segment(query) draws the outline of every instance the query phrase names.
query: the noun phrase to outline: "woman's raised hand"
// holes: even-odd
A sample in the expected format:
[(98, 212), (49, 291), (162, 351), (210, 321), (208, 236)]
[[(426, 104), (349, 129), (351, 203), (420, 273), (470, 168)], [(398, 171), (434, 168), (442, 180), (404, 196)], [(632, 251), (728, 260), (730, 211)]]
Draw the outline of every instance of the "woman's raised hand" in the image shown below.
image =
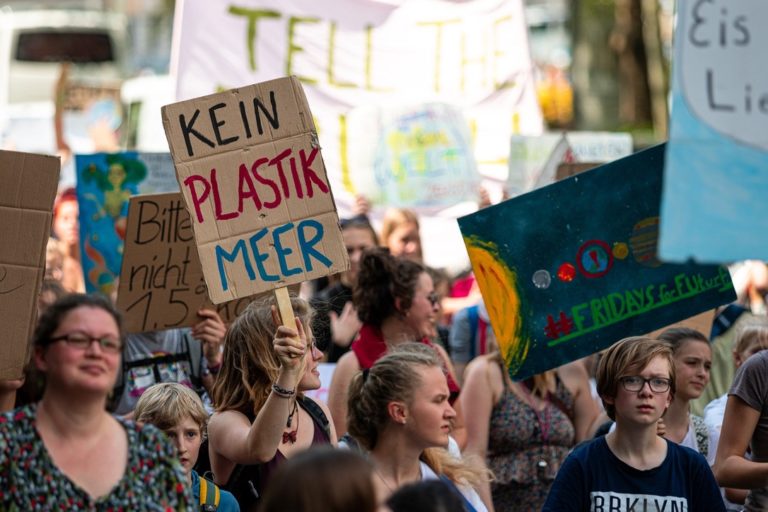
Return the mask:
[(276, 326), (278, 325), (273, 342), (273, 347), (282, 367), (285, 369), (298, 372), (302, 367), (307, 347), (307, 339), (303, 326), (298, 318), (295, 319), (296, 323), (295, 329), (282, 325), (279, 315), (276, 308), (272, 305), (272, 316)]

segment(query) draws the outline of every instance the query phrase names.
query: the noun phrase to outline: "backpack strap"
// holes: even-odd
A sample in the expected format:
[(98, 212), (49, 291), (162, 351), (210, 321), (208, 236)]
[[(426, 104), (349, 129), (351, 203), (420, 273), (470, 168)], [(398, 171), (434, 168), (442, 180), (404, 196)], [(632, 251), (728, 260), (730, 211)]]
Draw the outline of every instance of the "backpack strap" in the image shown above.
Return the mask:
[(201, 507), (200, 506), (202, 512), (214, 512), (217, 510), (220, 500), (220, 490), (218, 486), (212, 482), (209, 481), (203, 477), (199, 477), (200, 493), (199, 499)]
[(202, 342), (191, 335), (191, 330), (186, 330), (183, 336), (183, 338), (185, 345), (185, 351), (188, 355), (191, 374), (190, 378), (194, 386), (199, 390), (202, 386)]
[(692, 422), (693, 424), (698, 451), (706, 458), (708, 457), (709, 447), (709, 433), (705, 421), (700, 417), (696, 415), (691, 415)]
[(477, 355), (476, 342), (477, 332), (479, 320), (479, 309), (477, 305), (474, 305), (467, 308), (467, 317), (469, 324), (469, 338), (470, 360), (474, 359)]
[(298, 396), (297, 399), (302, 407), (321, 427), (330, 441), (331, 438), (330, 421), (318, 403), (311, 399), (303, 396)]

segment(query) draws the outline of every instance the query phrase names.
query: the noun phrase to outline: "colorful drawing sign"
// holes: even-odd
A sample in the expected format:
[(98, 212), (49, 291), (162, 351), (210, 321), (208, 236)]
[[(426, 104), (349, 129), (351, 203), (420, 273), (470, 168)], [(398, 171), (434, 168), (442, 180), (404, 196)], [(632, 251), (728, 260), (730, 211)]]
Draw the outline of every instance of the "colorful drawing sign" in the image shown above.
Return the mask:
[[(329, 175), (340, 209), (349, 214), (356, 194), (363, 191), (355, 181), (360, 172), (369, 172), (387, 159), (394, 174), (403, 170), (419, 171), (421, 158), (433, 159), (445, 172), (464, 155), (439, 152), (462, 144), (449, 124), (438, 130), (449, 138), (413, 152), (400, 144), (417, 129), (418, 118), (405, 118), (409, 126), (383, 124), (371, 132), (355, 122), (357, 109), (380, 108), (385, 114), (410, 106), (443, 103), (459, 110), (471, 129), (473, 155), (482, 174), (491, 178), (506, 175), (508, 140), (513, 133), (536, 135), (543, 130), (543, 120), (537, 97), (522, 0), (460, 2), (445, 0), (425, 2), (383, 2), (379, 0), (320, 2), (313, 0), (243, 0), (238, 3), (185, 0), (179, 9), (178, 44), (173, 46), (172, 65), (177, 71), (177, 100), (183, 100), (288, 75), (296, 75), (303, 85), (313, 110)], [(407, 196), (399, 202), (434, 207), (436, 195), (446, 196), (457, 192), (448, 178), (443, 188), (435, 187), (435, 195)], [(358, 148), (372, 145), (384, 151), (359, 153)], [(407, 159), (398, 171), (396, 154)], [(409, 185), (412, 191), (422, 188), (422, 180)], [(423, 122), (429, 111), (418, 114)]]
[(299, 81), (294, 77), (287, 77), (165, 106), (162, 110), (163, 122), (187, 209), (192, 217), (194, 236), (210, 298), (216, 304), (347, 270), (349, 262), (341, 234), (333, 196), (327, 177), (311, 112)]
[(349, 128), (356, 133), (364, 133), (368, 136), (349, 149), (350, 164), (355, 171), (350, 178), (356, 190), (367, 197), (374, 205), (440, 210), (463, 201), (475, 201), (480, 180), (474, 155), (468, 125), (460, 110), (452, 105), (439, 103), (429, 103), (415, 106), (362, 108), (353, 110), (349, 115)]
[(513, 378), (521, 379), (599, 351), (627, 336), (641, 335), (733, 300), (735, 295), (729, 273), (724, 267), (692, 264), (663, 264), (655, 257), (665, 147), (661, 145), (616, 161), (461, 218), (459, 224), (504, 359)]
[(109, 295), (116, 290), (118, 277), (120, 273), (128, 210), (128, 200), (133, 195), (147, 193), (179, 191), (170, 154), (166, 153), (150, 153), (122, 152), (76, 155), (77, 184), (76, 188), (79, 206), (81, 256), (87, 292), (99, 292)]
[(746, 0), (735, 2), (724, 0), (681, 0), (677, 6), (671, 121), (663, 191), (660, 258), (671, 261), (684, 261), (691, 258), (704, 262), (729, 262), (747, 259), (768, 259), (768, 246), (761, 235), (768, 230), (768, 102), (768, 68), (762, 64), (768, 36), (763, 26), (768, 18), (768, 3), (762, 0)]

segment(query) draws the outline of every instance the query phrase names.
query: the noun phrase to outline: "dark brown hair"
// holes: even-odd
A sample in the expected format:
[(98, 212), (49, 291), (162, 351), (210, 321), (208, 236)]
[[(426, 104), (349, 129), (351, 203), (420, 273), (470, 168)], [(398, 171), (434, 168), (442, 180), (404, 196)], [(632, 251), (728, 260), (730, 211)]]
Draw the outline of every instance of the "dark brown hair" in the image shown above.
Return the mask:
[(702, 342), (709, 344), (709, 339), (704, 334), (697, 330), (685, 327), (677, 327), (664, 330), (658, 337), (659, 340), (668, 343), (675, 354), (682, 346), (685, 341), (692, 340)]
[[(360, 320), (364, 323), (380, 328), (385, 319), (405, 311), (411, 306), (419, 276), (426, 271), (425, 267), (419, 263), (390, 255), (388, 250), (378, 248), (367, 251), (361, 261), (357, 286), (354, 292), (353, 298)], [(399, 298), (399, 309), (396, 302)]]
[(373, 483), (373, 467), (362, 455), (350, 450), (335, 449), (330, 447), (317, 447), (299, 454), (286, 461), (270, 479), (269, 484), (259, 507), (259, 512), (273, 512), (322, 510), (326, 512), (375, 512), (377, 508), (376, 495)]
[(101, 309), (108, 313), (114, 320), (117, 326), (122, 340), (122, 321), (120, 313), (116, 310), (110, 301), (101, 295), (93, 294), (84, 294), (75, 293), (66, 295), (57, 300), (47, 308), (39, 318), (33, 337), (33, 342), (34, 346), (44, 347), (50, 344), (50, 339), (53, 333), (59, 326), (66, 315), (75, 309), (82, 307), (89, 307)]

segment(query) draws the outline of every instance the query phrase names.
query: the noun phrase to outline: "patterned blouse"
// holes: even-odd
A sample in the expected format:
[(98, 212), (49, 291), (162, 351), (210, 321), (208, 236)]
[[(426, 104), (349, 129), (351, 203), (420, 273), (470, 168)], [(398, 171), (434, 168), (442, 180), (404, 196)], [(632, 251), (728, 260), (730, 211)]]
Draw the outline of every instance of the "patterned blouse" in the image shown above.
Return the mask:
[(0, 510), (48, 511), (52, 510), (93, 511), (167, 511), (190, 510), (188, 504), (192, 503), (191, 488), (187, 485), (183, 470), (176, 458), (173, 446), (168, 442), (158, 429), (150, 425), (140, 425), (118, 419), (125, 429), (128, 439), (128, 461), (124, 475), (108, 495), (95, 500), (70, 480), (55, 466), (35, 426), (36, 404), (31, 404), (0, 415)]
[(487, 461), (488, 467), (496, 474), (491, 486), (493, 503), (498, 512), (540, 510), (556, 474), (575, 441), (575, 429), (566, 411), (570, 413), (573, 409), (574, 398), (558, 377), (556, 391), (539, 414), (529, 404), (522, 400), (510, 389), (505, 389), (504, 394), (493, 408), (490, 422)]

